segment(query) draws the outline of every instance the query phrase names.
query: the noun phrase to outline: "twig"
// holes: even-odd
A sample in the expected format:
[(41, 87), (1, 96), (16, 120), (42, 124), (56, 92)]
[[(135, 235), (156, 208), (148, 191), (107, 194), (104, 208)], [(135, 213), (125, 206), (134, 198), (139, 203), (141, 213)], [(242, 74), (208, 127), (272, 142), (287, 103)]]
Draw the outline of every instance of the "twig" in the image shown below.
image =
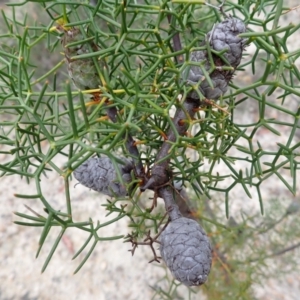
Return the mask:
[[(267, 254), (265, 258), (271, 258), (273, 257), (282, 255), (290, 251), (294, 250), (299, 247), (300, 247), (300, 242), (296, 244), (289, 247), (283, 249), (279, 251), (272, 253), (268, 255)], [(246, 262), (253, 263), (251, 262), (256, 262), (261, 260), (260, 256), (259, 258), (251, 259), (248, 261)]]
[[(131, 135), (128, 133), (123, 137), (126, 139), (125, 144), (126, 142), (126, 147), (129, 153), (131, 154), (134, 161), (135, 169), (138, 177), (144, 177), (144, 170), (139, 156), (139, 152), (137, 148), (134, 140)], [(117, 123), (117, 115), (118, 111), (117, 111), (116, 107), (107, 107), (107, 114), (109, 118), (113, 123)]]
[(270, 257), (278, 256), (286, 253), (287, 252), (291, 251), (299, 247), (300, 247), (300, 242), (294, 245), (281, 250), (270, 255)]
[(220, 11), (225, 18), (229, 18), (228, 17), (224, 11), (223, 8), (226, 1), (227, 0), (223, 0), (221, 4), (222, 5), (216, 6), (209, 3), (205, 2), (205, 5), (213, 8)]
[[(161, 256), (157, 256), (156, 252), (153, 246), (154, 243), (160, 243), (158, 240), (158, 238), (163, 231), (164, 231), (168, 224), (170, 220), (170, 218), (168, 221), (154, 237), (151, 237), (150, 232), (151, 234), (150, 230), (148, 231), (147, 236), (144, 240), (143, 242), (137, 242), (136, 240), (136, 236), (134, 235), (128, 234), (128, 236), (126, 236), (130, 239), (126, 242), (131, 242), (132, 246), (132, 249), (127, 251), (129, 251), (132, 253), (132, 257), (133, 256), (138, 245), (143, 245), (150, 246), (151, 249), (153, 253), (154, 257), (153, 259), (148, 262), (150, 263), (156, 261), (159, 263), (160, 263)], [(166, 213), (158, 225), (159, 228), (167, 214), (168, 213)]]
[(165, 187), (159, 189), (159, 196), (162, 197), (165, 203), (165, 208), (168, 213), (170, 220), (172, 221), (181, 217), (182, 217), (182, 213), (181, 215), (179, 208), (175, 202), (174, 197), (174, 193), (169, 185)]
[[(179, 33), (177, 30), (175, 34), (173, 37), (173, 48), (174, 52), (176, 52), (182, 50), (181, 40), (180, 39)], [(174, 56), (177, 63), (182, 63), (184, 59), (183, 55)], [(168, 21), (170, 26), (171, 26), (172, 16), (168, 15)]]
[[(168, 157), (169, 151), (172, 145), (172, 142), (176, 142), (176, 135), (171, 126), (167, 134), (167, 139), (163, 142), (162, 146), (159, 151), (156, 158), (156, 162), (152, 169), (152, 175), (148, 181), (140, 188), (143, 192), (147, 189), (156, 189), (169, 181), (168, 167), (170, 160)], [(174, 126), (179, 136), (183, 136), (188, 128), (190, 122), (186, 122), (186, 121), (193, 118), (197, 109), (198, 109), (201, 103), (199, 99), (193, 99), (188, 97), (184, 102), (181, 107), (177, 108), (173, 121)]]

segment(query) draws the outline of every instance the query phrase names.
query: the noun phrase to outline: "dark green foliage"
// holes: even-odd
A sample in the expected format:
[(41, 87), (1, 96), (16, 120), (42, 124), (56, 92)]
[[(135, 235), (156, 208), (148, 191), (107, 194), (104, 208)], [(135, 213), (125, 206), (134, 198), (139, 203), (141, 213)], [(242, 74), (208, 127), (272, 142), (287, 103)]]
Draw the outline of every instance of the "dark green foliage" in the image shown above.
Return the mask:
[[(2, 12), (0, 42), (0, 153), (9, 154), (9, 160), (0, 165), (1, 176), (20, 176), (36, 183), (36, 190), (30, 195), (15, 195), (22, 198), (38, 199), (45, 209), (45, 215), (16, 213), (23, 219), (16, 224), (42, 227), (38, 255), (53, 226), (61, 226), (61, 231), (43, 267), (46, 268), (64, 233), (70, 226), (87, 232), (87, 239), (74, 257), (89, 248), (84, 259), (75, 272), (81, 268), (100, 241), (124, 238), (125, 231), (114, 237), (101, 237), (99, 229), (124, 217), (129, 219), (133, 237), (143, 240), (150, 228), (156, 235), (164, 214), (158, 209), (151, 211), (140, 199), (137, 192), (126, 198), (109, 200), (104, 205), (112, 219), (96, 225), (92, 220), (77, 222), (72, 219), (72, 200), (70, 196), (72, 172), (92, 156), (106, 155), (117, 166), (120, 155), (130, 157), (124, 136), (131, 135), (137, 141), (143, 165), (152, 168), (159, 150), (172, 123), (171, 113), (173, 109), (182, 107), (184, 99), (195, 88), (182, 79), (183, 72), (194, 64), (190, 59), (192, 51), (205, 51), (222, 59), (224, 53), (212, 51), (204, 38), (216, 22), (221, 22), (224, 18), (218, 10), (204, 5), (202, 1), (168, 1), (100, 1), (94, 7), (86, 1), (28, 1), (10, 6), (10, 13)], [(207, 233), (212, 235), (214, 249), (222, 248), (216, 254), (212, 274), (205, 291), (214, 299), (221, 294), (228, 295), (228, 280), (235, 289), (231, 292), (241, 299), (251, 299), (249, 288), (259, 277), (253, 278), (262, 269), (266, 259), (287, 248), (291, 232), (284, 232), (285, 244), (259, 238), (265, 232), (275, 231), (280, 215), (261, 225), (256, 215), (244, 215), (236, 229), (229, 230), (221, 214), (225, 209), (226, 217), (232, 216), (230, 195), (238, 188), (243, 188), (245, 198), (257, 194), (261, 213), (264, 213), (263, 184), (271, 177), (276, 176), (291, 194), (295, 194), (299, 159), (299, 144), (296, 137), (299, 130), (299, 107), (288, 105), (291, 97), (300, 97), (299, 82), (300, 74), (296, 63), (300, 50), (290, 50), (288, 45), (298, 36), (300, 22), (280, 27), (280, 17), (291, 8), (283, 7), (283, 1), (228, 1), (223, 9), (226, 14), (239, 18), (248, 25), (248, 31), (241, 35), (252, 48), (243, 58), (229, 86), (227, 94), (221, 96), (218, 104), (200, 97), (204, 104), (193, 119), (187, 119), (188, 129), (185, 136), (177, 135), (168, 154), (170, 159), (169, 171), (173, 178), (190, 187), (198, 205), (201, 199), (212, 198), (211, 215), (208, 207), (202, 207), (202, 223)], [(60, 18), (65, 18), (66, 24), (78, 28), (99, 47), (98, 51), (82, 54), (73, 59), (104, 60), (108, 67), (97, 69), (101, 84), (98, 91), (101, 95), (98, 100), (92, 99), (88, 90), (80, 91), (74, 86), (68, 76), (60, 40), (50, 29)], [(65, 209), (54, 208), (44, 196), (41, 183), (49, 172), (54, 172), (65, 180)], [(283, 142), (270, 149), (258, 139), (262, 129), (280, 137), (281, 132), (289, 132)], [(33, 20), (20, 12), (28, 2), (40, 2), (29, 5), (42, 11), (40, 20)], [(256, 108), (254, 121), (240, 120), (237, 116), (252, 105)], [(107, 119), (107, 108), (115, 108), (119, 112), (114, 123)], [(168, 291), (155, 291), (162, 300), (164, 295), (173, 295), (178, 287), (173, 283)], [(212, 62), (210, 70), (205, 70), (203, 79), (210, 83), (210, 76), (216, 67)], [(183, 48), (175, 51), (173, 41), (178, 32)], [(253, 239), (259, 247), (252, 253), (245, 250)], [(251, 81), (241, 81), (246, 69), (252, 71)], [(55, 162), (58, 156), (65, 156), (65, 163), (63, 167)], [(222, 174), (217, 169), (219, 163), (224, 166)], [(122, 174), (116, 170), (118, 179), (122, 183)], [(290, 214), (284, 216), (285, 222), (289, 222)], [(221, 200), (215, 200), (217, 192)], [(131, 185), (137, 187), (138, 180)], [(242, 170), (236, 167), (243, 164)], [(245, 269), (246, 261), (250, 267)]]

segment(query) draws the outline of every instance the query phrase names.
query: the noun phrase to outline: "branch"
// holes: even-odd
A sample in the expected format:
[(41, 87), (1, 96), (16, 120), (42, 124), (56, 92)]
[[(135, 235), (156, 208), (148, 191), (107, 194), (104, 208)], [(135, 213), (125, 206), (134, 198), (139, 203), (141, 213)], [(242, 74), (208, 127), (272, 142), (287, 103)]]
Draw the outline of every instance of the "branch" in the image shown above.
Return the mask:
[[(138, 177), (144, 177), (144, 169), (140, 159), (139, 152), (137, 148), (134, 140), (131, 135), (128, 133), (124, 135), (125, 140), (126, 138), (125, 144), (128, 151), (131, 155), (134, 162), (136, 172)], [(117, 107), (107, 107), (107, 114), (110, 119), (113, 123), (117, 123), (117, 116), (118, 112), (116, 108)]]
[[(169, 181), (169, 175), (167, 171), (170, 160), (168, 157), (169, 151), (172, 145), (172, 143), (176, 141), (176, 135), (171, 126), (167, 134), (167, 139), (163, 142), (162, 146), (159, 151), (156, 158), (156, 162), (152, 169), (152, 175), (148, 181), (141, 187), (141, 191), (145, 191), (147, 189), (156, 189), (165, 184)], [(177, 108), (173, 122), (175, 128), (179, 136), (183, 136), (188, 128), (189, 124), (189, 120), (193, 118), (195, 114), (201, 103), (199, 99), (186, 98), (182, 106)]]

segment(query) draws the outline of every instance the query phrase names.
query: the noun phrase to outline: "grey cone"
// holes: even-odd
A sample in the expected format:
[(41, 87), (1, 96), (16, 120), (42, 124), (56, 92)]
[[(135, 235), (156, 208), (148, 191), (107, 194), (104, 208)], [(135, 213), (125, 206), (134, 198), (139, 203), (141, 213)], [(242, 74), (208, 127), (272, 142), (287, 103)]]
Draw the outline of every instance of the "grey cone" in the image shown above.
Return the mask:
[[(239, 19), (231, 17), (214, 26), (213, 30), (207, 34), (207, 39), (209, 40), (211, 48), (217, 51), (227, 50), (227, 52), (223, 54), (224, 58), (229, 62), (227, 63), (223, 62), (220, 57), (213, 55), (214, 63), (216, 67), (229, 66), (233, 67), (235, 69), (240, 63), (247, 39), (239, 37), (238, 35), (246, 31), (246, 25)], [(224, 70), (216, 69), (210, 74), (210, 78), (213, 84), (213, 89), (209, 84), (205, 78), (203, 72), (199, 66), (192, 65), (183, 71), (182, 78), (191, 84), (196, 84), (201, 81), (199, 88), (200, 92), (208, 99), (216, 100), (227, 91), (228, 84), (236, 70)], [(190, 60), (193, 62), (201, 63), (203, 67), (206, 71), (209, 71), (211, 67), (207, 51), (203, 50), (204, 51), (195, 51), (191, 53)], [(188, 96), (194, 99), (199, 99), (199, 95), (196, 91), (192, 91)]]
[(188, 218), (182, 217), (175, 220), (171, 221), (164, 231), (162, 232), (160, 242), (161, 242), (160, 249), (162, 258), (176, 279), (187, 286), (197, 286), (202, 284), (206, 281), (211, 268), (212, 256), (212, 249), (208, 238), (201, 226), (195, 221)]
[(127, 192), (125, 184), (128, 183), (132, 180), (131, 176), (131, 172), (134, 167), (133, 162), (124, 158), (125, 165), (118, 165), (124, 184), (119, 182), (117, 174), (114, 166), (110, 158), (106, 157), (94, 157), (90, 158), (77, 168), (74, 172), (74, 177), (83, 185), (94, 190), (109, 196), (114, 196), (119, 197), (126, 196), (128, 192)]

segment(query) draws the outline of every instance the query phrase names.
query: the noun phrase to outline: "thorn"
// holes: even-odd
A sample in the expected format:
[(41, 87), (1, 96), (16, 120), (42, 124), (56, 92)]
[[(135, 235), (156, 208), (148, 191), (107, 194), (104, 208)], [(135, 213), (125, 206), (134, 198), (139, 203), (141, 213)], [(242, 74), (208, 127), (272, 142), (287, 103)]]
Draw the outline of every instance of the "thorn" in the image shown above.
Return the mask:
[(220, 4), (222, 5), (216, 6), (209, 3), (205, 2), (205, 6), (206, 5), (220, 11), (222, 15), (226, 18), (228, 18), (228, 14), (227, 16), (223, 9), (224, 5), (226, 1), (227, 0), (222, 0), (224, 1)]

